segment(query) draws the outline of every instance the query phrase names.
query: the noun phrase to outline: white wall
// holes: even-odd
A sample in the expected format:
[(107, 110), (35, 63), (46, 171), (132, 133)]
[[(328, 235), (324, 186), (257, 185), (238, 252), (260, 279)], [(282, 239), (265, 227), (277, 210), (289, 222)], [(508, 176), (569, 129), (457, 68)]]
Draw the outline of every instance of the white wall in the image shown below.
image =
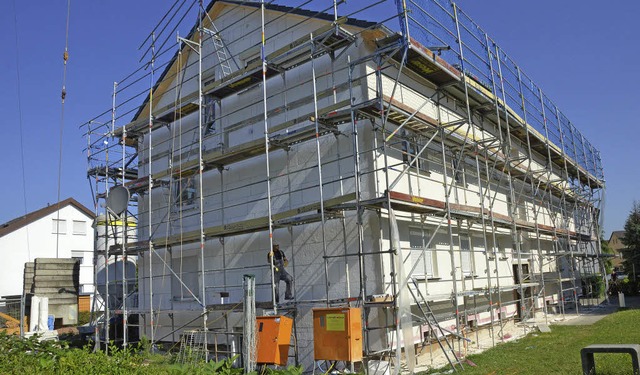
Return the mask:
[[(147, 311), (153, 303), (153, 310), (183, 310), (184, 314), (175, 314), (175, 328), (198, 316), (202, 308), (196, 301), (206, 299), (206, 305), (220, 303), (219, 291), (230, 292), (229, 303), (240, 302), (242, 295), (242, 275), (248, 273), (256, 275), (257, 301), (270, 301), (270, 278), (266, 255), (269, 249), (269, 234), (263, 231), (206, 241), (202, 260), (198, 244), (174, 244), (170, 250), (157, 249), (151, 258), (153, 298), (151, 303), (149, 279), (150, 254), (145, 253), (139, 260), (140, 308)], [(319, 300), (327, 298), (357, 297), (359, 293), (359, 267), (356, 257), (339, 257), (358, 252), (355, 212), (346, 210), (344, 225), (340, 219), (328, 221), (323, 231), (318, 223), (274, 230), (274, 240), (291, 260), (289, 271), (296, 281), (295, 294), (298, 300)], [(452, 246), (446, 223), (439, 229), (432, 245), (434, 273), (423, 282), (424, 292), (444, 300), (450, 297), (454, 275), (458, 291), (482, 290), (499, 283), (502, 288), (514, 286), (514, 243), (509, 228), (498, 228), (486, 241), (479, 222), (469, 226), (464, 221), (459, 227), (454, 223), (454, 236), (468, 236), (470, 243), (470, 274), (466, 275), (457, 237)], [(227, 165), (223, 171), (209, 170), (203, 174), (204, 227), (209, 228), (268, 216), (265, 155)], [(273, 214), (320, 201), (316, 140), (310, 140), (269, 154)], [(264, 137), (264, 124), (262, 120), (262, 86), (256, 86), (222, 100), (223, 111), (214, 133), (204, 139), (204, 151), (229, 149)], [(197, 159), (197, 117), (195, 113), (170, 126), (152, 132), (153, 154), (148, 158), (149, 136), (143, 138), (139, 170), (140, 176), (167, 170), (171, 164)], [(172, 180), (167, 187), (154, 189), (151, 194), (151, 226), (148, 221), (149, 204), (146, 195), (139, 202), (140, 216), (138, 238), (147, 239), (150, 226), (154, 239), (199, 230), (199, 202), (191, 203), (181, 211), (175, 206), (177, 181)], [(354, 192), (351, 123), (339, 126), (343, 136), (326, 135), (320, 139), (324, 200)], [(398, 170), (381, 170), (385, 166), (382, 154), (374, 148), (376, 135), (369, 119), (358, 121), (361, 169), (364, 173), (360, 192), (365, 199), (380, 197), (386, 188), (385, 173), (393, 180), (399, 174)], [(271, 110), (312, 94), (309, 63), (285, 72), (287, 89), (284, 94), (285, 80), (280, 76), (271, 77), (267, 83), (267, 108)], [(441, 157), (436, 148), (430, 158), (433, 165), (430, 176), (405, 175), (394, 191), (445, 201), (443, 180), (452, 181), (449, 163), (447, 175), (437, 161)], [(391, 255), (365, 255), (365, 296), (390, 292)], [(387, 219), (371, 209), (364, 217), (364, 253), (376, 253), (390, 249)], [(451, 202), (480, 207), (475, 168), (465, 170), (467, 183), (455, 186)], [(483, 203), (497, 214), (510, 215), (510, 205), (506, 180), (493, 179), (490, 185), (494, 194)], [(401, 84), (395, 98), (417, 109), (432, 93), (432, 89)], [(418, 215), (396, 213), (399, 222), (401, 255), (410, 257), (409, 228), (422, 224)], [(312, 341), (309, 308), (300, 309), (299, 342), (303, 356), (308, 356)], [(238, 37), (260, 23), (255, 12), (247, 21), (235, 22), (235, 18), (221, 18), (219, 27)], [(267, 44), (268, 53), (324, 24), (313, 20)], [(309, 102), (269, 116), (269, 127), (313, 112), (313, 104)], [(328, 89), (333, 84), (326, 73), (333, 69), (327, 56), (316, 59), (317, 92)], [(233, 54), (239, 55), (259, 42), (259, 34), (254, 32), (230, 46)], [(376, 86), (370, 75), (353, 94), (355, 104), (370, 98)], [(549, 238), (542, 236), (540, 245), (527, 236), (525, 251), (552, 250)], [(462, 118), (454, 102), (439, 109), (444, 122)], [(344, 66), (348, 55), (355, 59), (367, 53), (363, 43), (341, 56), (334, 66)], [(170, 333), (172, 325), (167, 314), (160, 313), (157, 337)], [(538, 222), (553, 226), (553, 212), (540, 210)], [(428, 217), (423, 224), (432, 234), (440, 224), (439, 217)], [(521, 204), (528, 220), (532, 216), (534, 205), (526, 199)], [(389, 163), (402, 166), (401, 152), (388, 154)], [(437, 118), (435, 103), (430, 103), (423, 108), (424, 114)], [(282, 131), (283, 135), (314, 123), (308, 120)], [(393, 86), (390, 78), (384, 77), (383, 87), (388, 97)], [(318, 100), (319, 109), (333, 104), (331, 96)], [(337, 102), (349, 97), (345, 89), (336, 91)], [(347, 80), (343, 70), (333, 77), (338, 84)], [(159, 105), (171, 103), (174, 93), (166, 93)], [(490, 123), (483, 130), (477, 129), (475, 134), (489, 136)], [(533, 168), (541, 168), (541, 161), (536, 156), (530, 162)], [(183, 86), (183, 96), (192, 93), (196, 86)], [(178, 275), (195, 296), (189, 294), (173, 273)], [(369, 69), (356, 69), (356, 75), (373, 72)], [(547, 263), (543, 270), (551, 273), (555, 268)], [(463, 134), (470, 128), (465, 124), (456, 136)], [(382, 339), (373, 334), (369, 337), (379, 344)], [(267, 36), (283, 30), (267, 29)], [(486, 254), (496, 252), (489, 264)], [(529, 268), (542, 267), (532, 260)], [(326, 274), (324, 255), (335, 256), (327, 259)], [(199, 277), (203, 262), (205, 277)], [(196, 74), (192, 67), (186, 75)], [(286, 19), (278, 28), (287, 27)], [(257, 120), (241, 121), (258, 116)]]
[[(340, 255), (357, 253), (355, 218), (354, 212), (347, 212), (344, 228), (341, 220), (329, 220), (324, 228), (326, 251), (323, 245), (323, 230), (319, 223), (274, 230), (274, 240), (291, 260), (288, 269), (296, 281), (294, 294), (298, 300), (321, 300), (327, 297), (327, 281), (329, 298), (343, 298), (348, 294), (356, 298), (359, 293), (359, 267), (357, 257)], [(260, 302), (271, 301), (269, 265), (266, 258), (269, 248), (269, 237), (265, 231), (250, 234), (226, 237), (223, 244), (219, 239), (206, 240), (204, 252), (206, 304), (220, 303), (220, 291), (230, 292), (228, 302), (235, 303), (242, 299), (242, 274), (255, 274), (257, 287), (256, 299)], [(203, 183), (205, 224), (206, 228), (267, 216), (265, 157), (257, 157), (228, 165), (223, 172), (214, 169), (205, 173)], [(176, 244), (170, 250), (158, 249), (152, 259), (154, 309), (185, 310), (184, 314), (175, 314), (175, 326), (180, 326), (194, 317), (188, 312), (201, 310), (196, 300), (202, 300), (202, 280), (198, 274), (201, 268), (199, 244)], [(270, 153), (272, 208), (275, 214), (319, 201), (317, 145), (313, 139), (304, 143), (292, 145), (288, 153), (280, 150)], [(223, 99), (221, 118), (216, 123), (216, 132), (206, 137), (204, 150), (228, 149), (264, 137), (264, 124), (261, 118), (238, 126), (239, 122), (262, 114), (262, 87), (258, 86)], [(287, 93), (274, 95), (267, 100), (269, 110), (289, 105), (287, 110), (269, 117), (269, 127), (303, 116), (306, 120), (276, 132), (285, 136), (315, 123), (308, 119), (314, 112), (310, 63), (286, 72)], [(329, 134), (319, 139), (324, 186), (322, 191), (325, 200), (354, 192), (352, 142), (346, 137)], [(199, 202), (177, 210), (175, 190), (170, 187), (154, 189), (152, 193), (152, 231), (157, 238), (199, 229)], [(197, 116), (191, 115), (167, 128), (153, 131), (153, 150), (151, 171), (155, 173), (168, 169), (171, 147), (176, 150), (175, 155), (182, 155), (182, 161), (197, 159), (196, 136)], [(332, 69), (328, 55), (316, 59), (317, 89), (319, 93), (329, 90), (333, 82), (339, 84), (347, 80), (346, 64), (348, 53), (341, 56), (335, 65), (344, 67), (334, 77), (327, 73)], [(149, 309), (149, 256), (145, 253), (139, 260), (140, 294), (140, 310)], [(260, 25), (258, 12), (242, 23), (221, 19), (217, 27), (233, 34), (243, 35), (251, 25)], [(381, 293), (376, 256), (366, 260), (367, 294)], [(310, 314), (300, 311), (299, 339), (302, 346), (310, 347), (312, 338)], [(139, 238), (146, 238), (149, 232), (147, 195), (139, 203)], [(235, 55), (259, 43), (259, 32), (238, 40), (229, 47)], [(296, 39), (327, 24), (319, 21), (309, 20), (288, 33)], [(139, 172), (142, 177), (148, 172), (148, 137), (144, 137)], [(377, 246), (375, 229), (365, 229), (365, 252), (375, 251)], [(285, 80), (279, 75), (268, 81), (268, 91), (274, 94), (285, 89)], [(274, 23), (267, 35), (295, 26), (300, 20), (291, 20)], [(161, 325), (156, 337), (169, 333), (171, 325), (166, 314), (158, 316)], [(267, 54), (291, 41), (284, 37), (268, 42)], [(333, 95), (318, 100), (319, 110), (334, 103)], [(336, 91), (336, 102), (349, 99), (349, 92), (343, 88)], [(191, 296), (172, 273), (170, 267), (196, 296)], [(350, 46), (349, 53), (358, 55), (362, 46)], [(348, 135), (351, 124), (344, 124), (338, 129)], [(183, 94), (188, 95), (196, 87), (184, 85)], [(323, 257), (329, 256), (326, 275)], [(181, 133), (182, 144), (172, 142), (177, 139)], [(173, 100), (173, 91), (164, 96)], [(284, 298), (284, 282), (280, 290)], [(186, 75), (196, 73), (191, 68)], [(355, 97), (363, 96), (356, 90)], [(174, 156), (174, 165), (180, 160)]]
[[(22, 294), (24, 263), (31, 262), (36, 258), (61, 258), (82, 257), (80, 272), (81, 293), (93, 293), (93, 241), (94, 235), (91, 218), (70, 204), (60, 209), (60, 220), (64, 220), (67, 229), (61, 232), (58, 239), (58, 251), (56, 255), (56, 237), (53, 220), (57, 218), (57, 213), (50, 214), (34, 222), (0, 238), (0, 260), (0, 296)], [(74, 220), (79, 229), (83, 229), (74, 234)]]

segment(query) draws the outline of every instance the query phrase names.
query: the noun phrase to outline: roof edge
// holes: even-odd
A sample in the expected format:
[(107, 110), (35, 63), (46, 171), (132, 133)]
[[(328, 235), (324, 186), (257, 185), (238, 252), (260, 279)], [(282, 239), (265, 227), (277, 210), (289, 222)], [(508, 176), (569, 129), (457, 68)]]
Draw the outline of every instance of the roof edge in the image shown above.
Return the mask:
[(96, 217), (92, 211), (72, 197), (70, 197), (62, 201), (28, 213), (27, 214), (11, 220), (0, 225), (0, 238), (26, 226), (51, 214), (68, 206), (73, 206), (92, 220)]

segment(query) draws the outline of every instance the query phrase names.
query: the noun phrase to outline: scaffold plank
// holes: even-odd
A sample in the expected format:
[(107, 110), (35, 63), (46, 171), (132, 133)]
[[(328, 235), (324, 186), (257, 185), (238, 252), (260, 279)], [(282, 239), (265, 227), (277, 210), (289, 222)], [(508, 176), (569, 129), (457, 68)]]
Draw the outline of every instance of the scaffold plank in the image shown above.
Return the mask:
[[(206, 239), (236, 235), (265, 230), (269, 229), (269, 221), (267, 216), (258, 218), (246, 220), (205, 228), (204, 232)], [(195, 230), (152, 240), (154, 248), (160, 248), (178, 244), (192, 243), (200, 241), (200, 230)], [(321, 202), (317, 202), (282, 212), (273, 214), (272, 219), (274, 222), (281, 221), (301, 214), (319, 210)], [(329, 199), (324, 201), (324, 209), (330, 211), (332, 207), (355, 199), (355, 193), (352, 193)], [(309, 222), (309, 217), (300, 216), (299, 220)], [(340, 215), (327, 215), (328, 218), (336, 217), (340, 217)], [(294, 220), (285, 225), (295, 225)], [(146, 250), (142, 245), (139, 250)]]
[[(420, 43), (415, 39), (411, 38), (407, 50), (406, 63), (407, 67), (416, 73), (439, 86), (448, 84), (461, 80), (462, 74), (452, 66)], [(388, 37), (376, 40), (376, 44), (380, 49), (399, 42), (401, 37), (400, 35), (396, 34)], [(395, 50), (391, 57), (398, 62), (401, 62), (403, 57), (403, 50)]]
[[(257, 139), (225, 149), (214, 149), (206, 151), (203, 155), (203, 160), (205, 171), (251, 158), (265, 153), (265, 143), (263, 139)], [(315, 138), (315, 125), (309, 125), (274, 137), (275, 142), (270, 145), (269, 151), (273, 151), (277, 149), (282, 149), (293, 143), (298, 143)], [(157, 172), (152, 175), (153, 179), (157, 180), (171, 176), (175, 178), (189, 176), (197, 172), (199, 165), (198, 160), (194, 159), (183, 163), (173, 168)], [(273, 134), (277, 132), (310, 120), (314, 113), (310, 113), (288, 121), (270, 127), (269, 133)], [(349, 100), (345, 100), (322, 109), (318, 111), (319, 116), (323, 116), (349, 104)], [(327, 134), (337, 128), (324, 128), (320, 135)]]

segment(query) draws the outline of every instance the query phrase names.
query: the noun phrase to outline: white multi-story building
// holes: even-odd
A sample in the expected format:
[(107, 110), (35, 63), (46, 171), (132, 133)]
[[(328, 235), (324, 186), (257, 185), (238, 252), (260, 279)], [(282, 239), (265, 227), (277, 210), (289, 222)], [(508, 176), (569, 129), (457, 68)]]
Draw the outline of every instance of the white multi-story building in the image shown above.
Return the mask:
[(71, 197), (56, 204), (52, 204), (0, 225), (0, 254), (3, 260), (0, 266), (0, 297), (22, 295), (23, 281), (23, 274), (26, 262), (32, 262), (37, 258), (73, 258), (78, 260), (80, 269), (79, 276), (79, 294), (90, 295), (93, 291), (93, 263), (94, 231), (92, 227), (94, 214), (82, 204)]
[[(294, 301), (282, 305), (280, 311), (295, 316), (299, 361), (308, 365), (313, 361), (312, 307), (362, 306), (365, 325), (364, 355), (378, 355), (397, 346), (396, 312), (429, 304), (441, 326), (461, 337), (468, 330), (485, 330), (498, 337), (506, 323), (557, 307), (562, 311), (583, 294), (582, 275), (599, 273), (598, 219), (604, 178), (598, 152), (504, 52), (451, 2), (430, 0), (418, 7), (414, 2), (384, 1), (386, 15), (351, 4), (343, 12), (372, 20), (367, 21), (293, 7), (215, 0), (169, 62), (132, 121), (112, 133), (138, 164), (115, 161), (110, 170), (137, 195), (137, 242), (126, 245), (129, 253), (138, 255), (138, 306), (130, 313), (141, 314), (144, 334), (154, 341), (176, 340), (183, 330), (201, 328), (229, 332), (242, 323), (236, 314), (223, 315), (242, 300), (242, 275), (255, 274), (259, 306), (271, 309), (272, 281), (266, 253), (277, 242), (290, 260), (289, 271), (295, 279)], [(420, 319), (412, 321), (413, 338), (404, 338), (403, 345), (436, 339)], [(308, 9), (332, 9), (331, 2), (314, 1)]]

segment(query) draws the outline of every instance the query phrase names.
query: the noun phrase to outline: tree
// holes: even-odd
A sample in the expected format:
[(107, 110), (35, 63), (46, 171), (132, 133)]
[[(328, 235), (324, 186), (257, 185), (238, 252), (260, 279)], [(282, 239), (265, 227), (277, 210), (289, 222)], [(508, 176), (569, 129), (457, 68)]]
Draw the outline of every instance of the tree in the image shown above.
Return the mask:
[[(604, 233), (602, 232), (600, 237), (601, 251), (602, 254), (606, 254), (613, 255), (614, 251), (609, 244), (604, 238)], [(613, 269), (613, 263), (612, 258), (608, 257), (604, 259), (605, 274), (608, 275), (612, 273)]]
[(624, 260), (623, 262), (623, 266), (627, 274), (630, 275), (632, 280), (637, 280), (636, 276), (636, 272), (640, 272), (640, 202), (634, 201), (632, 208), (626, 221), (624, 226), (625, 236), (621, 239), (626, 248), (622, 250)]

